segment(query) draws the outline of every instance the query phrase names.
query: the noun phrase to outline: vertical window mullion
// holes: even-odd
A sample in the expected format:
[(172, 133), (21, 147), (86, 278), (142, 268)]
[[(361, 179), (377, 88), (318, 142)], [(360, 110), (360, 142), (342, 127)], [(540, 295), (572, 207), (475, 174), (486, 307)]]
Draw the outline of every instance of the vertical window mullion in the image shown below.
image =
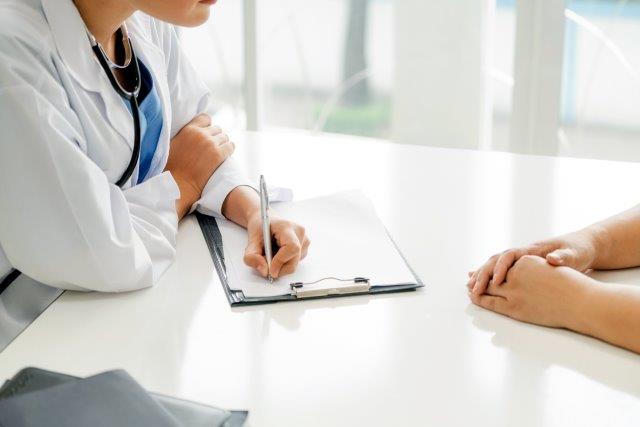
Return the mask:
[(565, 0), (516, 0), (517, 25), (515, 49), (513, 107), (511, 122), (510, 149), (516, 152), (538, 154), (556, 155), (558, 151), (558, 139), (557, 134), (560, 116), (565, 22), (564, 12)]
[(260, 96), (259, 64), (257, 26), (257, 0), (244, 0), (243, 9), (244, 78), (243, 89), (246, 119), (246, 129), (252, 131), (256, 131), (260, 129), (261, 125), (261, 104), (262, 100)]

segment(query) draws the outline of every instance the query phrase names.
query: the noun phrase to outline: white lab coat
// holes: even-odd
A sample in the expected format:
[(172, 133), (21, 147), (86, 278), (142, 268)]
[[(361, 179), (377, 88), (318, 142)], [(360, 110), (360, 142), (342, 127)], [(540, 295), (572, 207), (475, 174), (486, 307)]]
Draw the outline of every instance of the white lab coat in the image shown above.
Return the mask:
[[(0, 0), (0, 280), (13, 267), (36, 280), (59, 288), (76, 290), (125, 291), (147, 287), (157, 282), (174, 258), (178, 222), (175, 210), (179, 190), (170, 173), (163, 172), (168, 156), (170, 139), (197, 114), (210, 111), (209, 92), (182, 53), (173, 27), (138, 12), (126, 22), (136, 53), (151, 72), (162, 104), (164, 125), (147, 179), (137, 186), (137, 169), (123, 191), (115, 185), (130, 160), (133, 143), (133, 121), (124, 101), (113, 88), (90, 47), (83, 22), (71, 0)], [(218, 168), (207, 185), (200, 206), (207, 212), (220, 215), (222, 202), (232, 189), (246, 182), (234, 161), (229, 160)]]

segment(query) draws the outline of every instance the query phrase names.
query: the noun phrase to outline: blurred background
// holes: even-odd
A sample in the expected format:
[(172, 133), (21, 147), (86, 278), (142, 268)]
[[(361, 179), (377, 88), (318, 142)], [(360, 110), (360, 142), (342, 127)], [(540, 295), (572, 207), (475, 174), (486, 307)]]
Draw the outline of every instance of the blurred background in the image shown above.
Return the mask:
[[(377, 138), (412, 144), (623, 160), (640, 160), (640, 0), (462, 0), (437, 2), (420, 0), (218, 0), (209, 23), (196, 29), (180, 29), (180, 37), (189, 57), (211, 89), (218, 104), (218, 121), (228, 129), (285, 128), (308, 132), (329, 132)], [(246, 93), (253, 83), (256, 89)]]

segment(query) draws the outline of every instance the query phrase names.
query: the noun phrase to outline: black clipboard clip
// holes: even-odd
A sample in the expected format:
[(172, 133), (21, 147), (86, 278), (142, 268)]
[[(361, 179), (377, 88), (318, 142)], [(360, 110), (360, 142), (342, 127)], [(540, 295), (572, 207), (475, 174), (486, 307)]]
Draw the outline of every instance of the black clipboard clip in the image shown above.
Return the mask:
[(334, 277), (326, 277), (313, 282), (295, 282), (290, 284), (291, 291), (291, 295), (297, 298), (307, 298), (328, 296), (337, 295), (344, 295), (364, 293), (369, 293), (371, 286), (369, 278), (359, 277), (351, 279), (342, 279)]

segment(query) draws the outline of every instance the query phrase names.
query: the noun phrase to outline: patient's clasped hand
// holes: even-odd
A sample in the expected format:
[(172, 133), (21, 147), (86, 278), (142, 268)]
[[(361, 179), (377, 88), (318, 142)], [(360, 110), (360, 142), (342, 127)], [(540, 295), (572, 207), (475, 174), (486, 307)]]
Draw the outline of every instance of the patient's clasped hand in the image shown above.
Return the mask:
[(640, 286), (607, 283), (596, 280), (584, 273), (590, 270), (609, 270), (640, 266), (640, 206), (627, 211), (579, 231), (519, 248), (514, 248), (493, 256), (477, 270), (469, 273), (468, 289), (471, 301), (477, 305), (521, 321), (547, 326), (570, 329), (640, 353)]

